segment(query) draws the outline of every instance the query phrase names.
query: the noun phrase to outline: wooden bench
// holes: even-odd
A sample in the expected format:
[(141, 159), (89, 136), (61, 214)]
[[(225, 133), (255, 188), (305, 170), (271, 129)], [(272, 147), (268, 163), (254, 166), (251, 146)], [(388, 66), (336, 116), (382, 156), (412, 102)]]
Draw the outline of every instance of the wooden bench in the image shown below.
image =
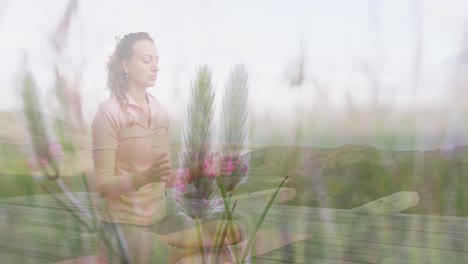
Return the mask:
[[(256, 263), (390, 263), (468, 263), (468, 218), (424, 215), (415, 215), (396, 213), (379, 215), (353, 212), (353, 210), (291, 206), (277, 204), (272, 207), (264, 224), (264, 229), (313, 234), (310, 239), (285, 246), (255, 258)], [(37, 195), (0, 199), (0, 263), (48, 263), (83, 257), (81, 260), (94, 260), (95, 248), (95, 233), (86, 229), (65, 209), (49, 195)], [(84, 193), (74, 193), (87, 209), (98, 209), (90, 200), (94, 194)], [(262, 210), (262, 204), (240, 202), (239, 208), (248, 213), (257, 213)]]
[[(26, 259), (31, 263), (55, 262), (67, 259), (71, 259), (82, 256), (89, 256), (82, 260), (90, 259), (96, 252), (95, 240), (98, 223), (93, 216), (88, 218), (83, 214), (77, 214), (76, 211), (86, 211), (89, 216), (99, 213), (102, 208), (103, 202), (97, 193), (73, 192), (75, 193), (47, 195), (47, 194), (0, 199), (0, 232), (2, 239), (0, 243), (1, 252), (0, 263), (8, 263), (12, 262), (22, 263), (21, 259)], [(275, 190), (266, 190), (259, 192), (234, 196), (233, 199), (238, 200), (237, 206), (255, 206), (262, 209)], [(295, 189), (289, 188), (282, 188), (278, 194), (275, 202), (279, 203), (289, 201), (295, 197)], [(70, 197), (75, 198), (75, 202), (71, 201)], [(81, 209), (76, 207), (77, 202)]]

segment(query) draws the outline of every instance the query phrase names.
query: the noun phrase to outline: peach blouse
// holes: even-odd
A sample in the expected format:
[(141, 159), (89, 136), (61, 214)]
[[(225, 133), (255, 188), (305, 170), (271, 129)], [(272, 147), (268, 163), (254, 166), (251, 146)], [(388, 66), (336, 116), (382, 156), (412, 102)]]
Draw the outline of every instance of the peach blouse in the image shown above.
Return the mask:
[[(145, 118), (142, 108), (138, 106), (134, 99), (128, 96), (128, 106), (126, 110), (122, 108), (116, 98), (112, 96), (100, 105), (92, 126), (93, 150), (96, 183), (98, 190), (102, 180), (107, 177), (118, 177), (122, 175), (132, 175), (147, 170), (158, 156), (163, 153), (169, 154), (169, 148), (170, 140), (168, 131), (169, 127), (168, 114), (164, 106), (157, 101), (155, 97), (147, 93), (151, 116), (149, 121)], [(132, 177), (126, 177), (125, 188), (129, 191), (122, 195), (105, 196), (105, 207), (102, 217), (104, 221), (139, 225), (150, 225), (158, 222), (167, 216), (166, 207), (165, 182), (159, 182), (148, 184), (136, 191), (133, 186)]]

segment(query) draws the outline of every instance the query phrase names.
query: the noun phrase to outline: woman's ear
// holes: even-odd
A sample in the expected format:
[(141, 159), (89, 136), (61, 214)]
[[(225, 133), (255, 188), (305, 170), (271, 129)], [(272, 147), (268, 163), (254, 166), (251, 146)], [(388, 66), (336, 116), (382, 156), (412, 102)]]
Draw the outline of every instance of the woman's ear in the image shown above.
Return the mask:
[(129, 74), (130, 72), (129, 61), (126, 59), (125, 59), (121, 61), (121, 64), (123, 69), (125, 73)]

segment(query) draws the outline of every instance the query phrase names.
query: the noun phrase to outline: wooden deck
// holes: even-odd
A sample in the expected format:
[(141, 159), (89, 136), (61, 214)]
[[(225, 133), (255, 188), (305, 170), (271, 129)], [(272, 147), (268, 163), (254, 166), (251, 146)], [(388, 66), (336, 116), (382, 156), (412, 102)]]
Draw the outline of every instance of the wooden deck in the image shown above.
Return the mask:
[[(388, 216), (360, 215), (344, 210), (278, 205), (274, 205), (264, 223), (266, 229), (279, 229), (314, 234), (311, 239), (291, 244), (255, 258), (255, 263), (445, 263), (468, 263), (468, 218), (399, 214)], [(88, 230), (49, 194), (0, 199), (0, 263), (49, 263), (82, 256), (95, 254), (95, 230)], [(74, 193), (84, 207), (99, 210), (100, 201), (96, 194), (82, 193)], [(262, 204), (240, 204), (238, 208), (256, 215), (264, 208)], [(97, 203), (91, 203), (89, 197), (93, 198)], [(93, 226), (92, 220), (88, 225)]]

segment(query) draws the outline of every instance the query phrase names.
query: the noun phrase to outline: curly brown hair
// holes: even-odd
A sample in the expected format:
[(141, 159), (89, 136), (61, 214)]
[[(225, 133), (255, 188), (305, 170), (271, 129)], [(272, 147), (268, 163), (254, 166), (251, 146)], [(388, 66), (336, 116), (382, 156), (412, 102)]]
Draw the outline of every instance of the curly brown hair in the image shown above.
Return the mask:
[(107, 82), (107, 87), (110, 91), (112, 95), (116, 96), (117, 99), (125, 108), (128, 103), (127, 99), (125, 95), (127, 91), (128, 87), (128, 80), (127, 75), (124, 70), (121, 62), (126, 59), (130, 59), (132, 55), (132, 49), (133, 43), (143, 40), (148, 40), (154, 43), (153, 39), (152, 39), (148, 33), (144, 32), (138, 32), (134, 33), (130, 33), (124, 36), (122, 39), (116, 38), (117, 43), (114, 51), (109, 57), (107, 64), (108, 73)]

